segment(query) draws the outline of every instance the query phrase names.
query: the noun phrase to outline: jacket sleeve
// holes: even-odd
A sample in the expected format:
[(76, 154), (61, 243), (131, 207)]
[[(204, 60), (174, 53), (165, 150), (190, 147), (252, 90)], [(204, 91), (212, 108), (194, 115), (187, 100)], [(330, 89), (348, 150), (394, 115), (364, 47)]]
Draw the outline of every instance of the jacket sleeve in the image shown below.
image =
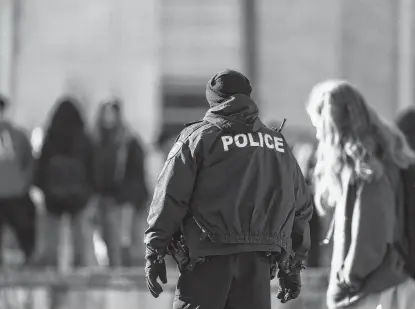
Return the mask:
[(396, 206), (396, 201), (394, 191), (388, 178), (385, 176), (380, 179), (369, 182), (365, 182), (358, 188), (356, 201), (354, 205), (353, 213), (351, 221), (351, 243), (342, 267), (338, 274), (340, 285), (344, 285), (351, 290), (359, 290), (364, 279), (380, 266), (387, 252), (388, 243), (393, 241), (395, 213)]
[(172, 237), (180, 228), (180, 226), (189, 209), (189, 204), (192, 194), (197, 171), (197, 165), (195, 156), (195, 152), (190, 149), (189, 142), (183, 142), (178, 141), (173, 147), (162, 170), (157, 182), (152, 202), (149, 209), (148, 222), (149, 226), (145, 233), (145, 242), (147, 246), (147, 257), (149, 254), (149, 250), (158, 254), (164, 254), (169, 243)]
[(296, 260), (304, 260), (306, 259), (311, 246), (310, 231), (310, 221), (313, 215), (314, 201), (308, 185), (307, 185), (300, 168), (295, 160), (295, 214), (292, 233), (292, 245)]

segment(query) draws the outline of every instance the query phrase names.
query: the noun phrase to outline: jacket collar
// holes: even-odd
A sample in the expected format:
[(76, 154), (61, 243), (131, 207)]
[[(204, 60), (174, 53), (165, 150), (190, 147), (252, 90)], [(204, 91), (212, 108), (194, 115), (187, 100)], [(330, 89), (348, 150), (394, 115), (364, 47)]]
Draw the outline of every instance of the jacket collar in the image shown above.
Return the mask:
[(258, 117), (258, 107), (254, 101), (246, 95), (239, 94), (233, 96), (228, 100), (223, 103), (209, 109), (203, 119), (208, 122), (222, 129), (233, 129), (237, 131), (258, 131), (260, 128), (265, 126)]

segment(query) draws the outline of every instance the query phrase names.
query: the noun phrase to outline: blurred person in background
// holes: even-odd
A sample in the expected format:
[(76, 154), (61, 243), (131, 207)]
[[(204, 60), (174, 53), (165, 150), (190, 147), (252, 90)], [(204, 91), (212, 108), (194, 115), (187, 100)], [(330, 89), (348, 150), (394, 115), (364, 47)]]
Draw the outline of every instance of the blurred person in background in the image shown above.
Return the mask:
[[(21, 249), (24, 252), (25, 264), (30, 264), (35, 248), (35, 230), (36, 214), (35, 207), (30, 197), (29, 192), (32, 184), (33, 176), (33, 159), (31, 147), (29, 139), (25, 132), (6, 119), (6, 113), (9, 106), (9, 100), (0, 94), (0, 241), (3, 235), (2, 231), (4, 225), (8, 225), (14, 233)], [(3, 251), (1, 251), (0, 258), (0, 263), (2, 263), (1, 259)]]
[(267, 309), (271, 308), (270, 282), (275, 276), (274, 270), (278, 267), (279, 292), (277, 297), (284, 303), (299, 296), (301, 289), (301, 272), (309, 250), (309, 223), (313, 209), (313, 199), (307, 187), (300, 169), (282, 134), (266, 127), (259, 118), (258, 106), (250, 97), (252, 89), (249, 80), (241, 73), (231, 70), (224, 70), (214, 75), (207, 84), (206, 95), (210, 108), (202, 120), (188, 124), (179, 135), (168, 156), (157, 183), (148, 218), (149, 227), (145, 235), (147, 261), (145, 268), (147, 283), (150, 293), (157, 298), (163, 291), (158, 279), (165, 284), (167, 280), (165, 254), (175, 252), (175, 239), (180, 234), (182, 254), (174, 254), (179, 265), (180, 273), (174, 299), (174, 308), (246, 308)]
[(404, 270), (405, 263), (397, 248), (397, 244), (403, 244), (406, 239), (404, 228), (404, 196), (400, 170), (408, 168), (411, 163), (415, 162), (415, 154), (410, 149), (399, 129), (380, 118), (372, 107), (368, 105), (362, 95), (355, 87), (344, 81), (326, 81), (315, 86), (311, 92), (308, 103), (307, 110), (313, 124), (316, 128), (316, 136), (319, 141), (315, 171), (315, 202), (321, 209), (334, 208), (334, 220), (333, 252), (327, 299), (328, 308), (358, 308), (407, 309), (415, 307), (415, 283)]
[(160, 134), (157, 140), (156, 145), (161, 152), (162, 152), (164, 156), (164, 160), (167, 158), (168, 154), (175, 142), (175, 140), (177, 136), (177, 134), (171, 133), (164, 129)]
[[(311, 191), (313, 191), (312, 180), (312, 176), (316, 147), (312, 143), (304, 142), (296, 142), (293, 147), (293, 153), (297, 161), (304, 176), (305, 180)], [(313, 216), (310, 222), (310, 228), (311, 246), (309, 255), (307, 261), (307, 266), (312, 267), (316, 267), (323, 266), (320, 263), (321, 247), (319, 244), (324, 236), (323, 237), (324, 233), (321, 233), (322, 229), (320, 225), (320, 218), (317, 211), (313, 211)]]
[[(121, 102), (117, 99), (113, 99), (104, 103), (99, 109), (94, 134), (94, 187), (98, 196), (98, 211), (99, 221), (102, 237), (107, 247), (110, 267), (135, 266), (142, 262), (142, 254), (144, 250), (142, 238), (143, 229), (145, 229), (146, 205), (148, 194), (145, 177), (144, 160), (144, 153), (138, 137), (129, 127), (123, 118)], [(131, 227), (131, 242), (129, 248), (123, 248), (122, 220), (125, 207), (133, 207)]]
[(59, 243), (62, 220), (62, 215), (70, 215), (74, 254), (73, 261), (75, 266), (91, 266), (96, 265), (96, 261), (93, 248), (93, 210), (89, 203), (92, 195), (92, 146), (91, 141), (85, 129), (84, 121), (79, 108), (79, 102), (71, 96), (64, 96), (56, 103), (56, 108), (52, 114), (49, 126), (47, 129), (36, 168), (35, 181), (36, 186), (41, 189), (44, 195), (45, 206), (47, 211), (46, 226), (46, 247), (36, 262), (38, 266), (58, 266), (59, 248), (63, 245)]
[[(332, 217), (332, 213), (330, 209), (323, 213), (320, 212), (320, 208), (315, 207), (310, 225), (311, 246), (309, 256), (307, 262), (307, 267), (329, 267), (332, 253), (332, 243), (330, 240)], [(315, 187), (313, 179), (314, 170), (316, 162), (316, 157), (317, 143), (308, 143), (300, 142), (295, 144), (294, 143), (293, 151), (305, 178), (310, 190), (314, 195)]]
[(399, 116), (396, 122), (401, 131), (403, 132), (411, 148), (415, 151), (415, 108), (413, 107), (402, 112)]

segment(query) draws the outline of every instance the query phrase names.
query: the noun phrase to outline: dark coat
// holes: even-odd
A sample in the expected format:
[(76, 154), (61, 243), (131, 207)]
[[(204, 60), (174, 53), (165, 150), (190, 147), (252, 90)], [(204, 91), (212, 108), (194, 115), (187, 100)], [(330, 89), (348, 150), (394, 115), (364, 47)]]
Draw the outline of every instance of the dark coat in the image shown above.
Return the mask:
[[(88, 201), (92, 194), (92, 146), (90, 138), (85, 130), (83, 121), (80, 112), (77, 107), (77, 102), (71, 98), (64, 98), (58, 102), (57, 107), (51, 118), (51, 122), (47, 130), (39, 159), (37, 161), (35, 172), (35, 185), (39, 187), (45, 194), (46, 207), (48, 211), (58, 215), (64, 213), (74, 213), (86, 207)], [(62, 157), (62, 156), (74, 158), (84, 167), (87, 178), (87, 183), (85, 187), (84, 193), (80, 199), (68, 200), (64, 202), (51, 199), (47, 193), (46, 182), (46, 178), (48, 166), (51, 160), (57, 157)]]
[(121, 205), (127, 203), (133, 204), (136, 208), (142, 209), (146, 207), (148, 196), (148, 191), (145, 178), (144, 157), (144, 152), (137, 137), (124, 126), (118, 129), (112, 136), (105, 140), (100, 132), (95, 136), (94, 143), (93, 168), (93, 177), (94, 189), (99, 195), (113, 198)]
[(183, 130), (172, 149), (158, 179), (148, 219), (149, 227), (146, 233), (145, 242), (154, 251), (163, 253), (172, 236), (183, 226), (183, 232), (192, 257), (238, 253), (245, 251), (293, 251), (301, 258), (305, 258), (310, 248), (309, 224), (313, 211), (313, 200), (296, 160), (281, 134), (268, 128), (258, 119), (258, 107), (249, 97), (242, 95), (235, 95), (231, 100), (210, 109), (202, 121), (190, 125)]
[(342, 175), (342, 181), (346, 189), (335, 208), (334, 243), (330, 280), (327, 297), (329, 308), (338, 308), (349, 305), (367, 295), (380, 292), (397, 285), (409, 278), (405, 273), (403, 260), (396, 248), (396, 244), (402, 242), (404, 236), (403, 201), (404, 197), (399, 168), (385, 162), (385, 173), (380, 177), (371, 181), (359, 181), (355, 183), (351, 182), (351, 174), (345, 171)]

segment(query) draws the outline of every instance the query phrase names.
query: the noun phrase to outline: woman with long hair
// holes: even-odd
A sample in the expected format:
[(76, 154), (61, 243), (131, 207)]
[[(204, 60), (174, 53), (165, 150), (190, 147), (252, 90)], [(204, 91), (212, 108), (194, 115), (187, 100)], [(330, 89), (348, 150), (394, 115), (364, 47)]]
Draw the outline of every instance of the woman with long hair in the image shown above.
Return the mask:
[(380, 117), (372, 107), (368, 105), (360, 92), (347, 81), (331, 80), (316, 85), (311, 92), (307, 106), (307, 111), (316, 130), (316, 136), (318, 140), (317, 159), (314, 175), (315, 179), (315, 199), (316, 205), (322, 213), (334, 207), (334, 217), (333, 252), (327, 300), (329, 308), (413, 308), (415, 301), (415, 284), (404, 271), (404, 262), (397, 249), (397, 245), (404, 243), (403, 190), (400, 175), (401, 169), (405, 169), (415, 162), (415, 154), (409, 147), (402, 133), (397, 128)]
[(49, 126), (46, 132), (45, 137), (37, 167), (35, 180), (36, 184), (44, 193), (47, 216), (47, 226), (50, 230), (47, 234), (46, 248), (38, 260), (40, 266), (45, 265), (58, 266), (59, 233), (62, 215), (69, 215), (71, 219), (72, 238), (74, 243), (74, 266), (90, 266), (95, 265), (95, 256), (93, 250), (93, 234), (92, 219), (93, 213), (88, 205), (92, 194), (92, 146), (85, 127), (79, 108), (77, 100), (71, 97), (63, 97), (57, 102), (56, 107), (52, 114)]

